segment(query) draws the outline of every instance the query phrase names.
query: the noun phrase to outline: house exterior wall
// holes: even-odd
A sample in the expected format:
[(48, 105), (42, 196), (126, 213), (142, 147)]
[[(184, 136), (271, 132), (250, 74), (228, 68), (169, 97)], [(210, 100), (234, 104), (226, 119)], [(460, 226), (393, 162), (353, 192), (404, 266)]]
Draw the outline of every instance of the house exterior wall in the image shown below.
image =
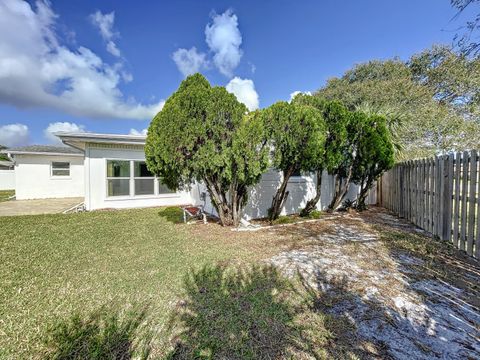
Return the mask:
[[(63, 155), (15, 155), (15, 185), (16, 199), (20, 200), (25, 199), (57, 198), (68, 197), (82, 197), (84, 194), (84, 174), (83, 157)], [(70, 162), (70, 176), (60, 177), (51, 176), (51, 164), (54, 162)]]
[(13, 170), (0, 170), (0, 190), (11, 190), (15, 189), (15, 171)]
[[(171, 194), (148, 195), (134, 196), (121, 196), (111, 197), (107, 196), (107, 160), (134, 160), (145, 161), (144, 146), (130, 145), (121, 145), (99, 144), (90, 143), (86, 145), (85, 156), (85, 205), (87, 210), (91, 210), (107, 208), (133, 208), (192, 204), (193, 200), (190, 192), (184, 191)], [(130, 180), (130, 190), (134, 186), (133, 181), (135, 180)]]
[[(282, 180), (282, 173), (272, 170), (270, 170), (263, 175), (261, 181), (254, 187), (250, 191), (248, 201), (243, 213), (245, 219), (263, 218), (268, 216), (268, 209), (271, 205), (272, 199)], [(305, 206), (308, 200), (314, 197), (316, 189), (316, 176), (308, 175), (298, 177), (291, 177), (287, 186), (287, 190), (289, 195), (282, 210), (282, 215), (287, 215), (297, 213)], [(321, 198), (317, 206), (317, 210), (324, 210), (328, 207), (333, 195), (334, 181), (334, 177), (324, 172), (322, 176)], [(351, 184), (345, 199), (354, 200), (359, 192), (359, 188), (356, 184)], [(205, 204), (206, 211), (215, 215), (217, 215), (208, 195)], [(367, 200), (368, 205), (376, 203), (375, 191), (372, 190)], [(206, 191), (205, 187), (202, 187), (201, 191)]]

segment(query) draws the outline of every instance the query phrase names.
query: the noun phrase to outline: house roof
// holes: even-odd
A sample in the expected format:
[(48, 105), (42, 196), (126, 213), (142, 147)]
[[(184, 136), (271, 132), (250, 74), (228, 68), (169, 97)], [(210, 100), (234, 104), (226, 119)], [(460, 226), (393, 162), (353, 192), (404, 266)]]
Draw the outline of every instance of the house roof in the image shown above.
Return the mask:
[(40, 145), (31, 145), (29, 146), (17, 147), (4, 150), (1, 152), (7, 153), (13, 155), (31, 154), (48, 155), (60, 155), (79, 156), (83, 156), (83, 152), (77, 149), (70, 147), (62, 146)]
[(85, 143), (105, 143), (110, 144), (133, 145), (138, 145), (142, 146), (145, 145), (146, 136), (142, 135), (126, 135), (110, 134), (92, 133), (88, 133), (80, 132), (82, 133), (68, 132), (58, 132), (54, 134), (61, 139), (64, 144), (68, 145), (81, 150), (85, 150)]

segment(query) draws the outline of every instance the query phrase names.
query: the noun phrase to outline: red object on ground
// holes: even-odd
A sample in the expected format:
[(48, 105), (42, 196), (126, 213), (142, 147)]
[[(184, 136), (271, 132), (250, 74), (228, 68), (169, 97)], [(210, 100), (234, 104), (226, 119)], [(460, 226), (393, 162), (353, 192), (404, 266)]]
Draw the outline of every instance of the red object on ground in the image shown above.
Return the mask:
[(198, 207), (185, 207), (184, 210), (186, 210), (191, 216), (195, 216), (202, 210)]

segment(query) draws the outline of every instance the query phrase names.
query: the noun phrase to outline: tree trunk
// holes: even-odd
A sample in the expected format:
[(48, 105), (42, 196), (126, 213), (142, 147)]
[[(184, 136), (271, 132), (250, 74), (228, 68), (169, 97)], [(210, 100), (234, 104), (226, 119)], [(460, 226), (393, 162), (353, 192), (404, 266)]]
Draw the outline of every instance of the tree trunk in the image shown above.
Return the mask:
[(229, 226), (233, 225), (233, 221), (232, 212), (227, 201), (225, 193), (221, 190), (220, 186), (210, 179), (205, 178), (204, 180), (206, 184), (212, 203), (217, 211), (222, 226)]
[(286, 189), (288, 184), (289, 179), (293, 173), (295, 169), (292, 167), (284, 171), (283, 180), (275, 195), (272, 200), (272, 204), (269, 210), (269, 220), (271, 221), (276, 220), (279, 216), (283, 207), (285, 201), (289, 193)]
[(369, 191), (372, 186), (374, 180), (368, 179), (364, 187), (363, 182), (362, 183), (361, 190), (358, 197), (357, 204), (357, 210), (362, 211), (366, 209), (367, 208), (365, 202)]
[(314, 197), (308, 201), (304, 208), (299, 215), (303, 216), (307, 216), (316, 208), (317, 204), (320, 199), (321, 195), (322, 177), (322, 175), (323, 169), (319, 169), (316, 174), (317, 176), (316, 193)]
[(246, 195), (247, 197), (247, 187), (243, 185), (239, 186), (238, 185), (234, 191), (232, 191), (232, 203), (231, 201), (232, 209), (232, 217), (234, 226), (238, 226), (241, 219), (242, 213), (241, 211), (243, 207), (245, 200)]
[[(335, 180), (336, 184), (335, 185), (335, 191), (334, 196), (328, 208), (328, 212), (332, 212), (335, 211), (342, 202), (348, 190), (352, 174), (352, 167), (350, 167), (346, 178), (344, 179), (339, 179), (337, 174)], [(343, 180), (343, 186), (340, 185)]]

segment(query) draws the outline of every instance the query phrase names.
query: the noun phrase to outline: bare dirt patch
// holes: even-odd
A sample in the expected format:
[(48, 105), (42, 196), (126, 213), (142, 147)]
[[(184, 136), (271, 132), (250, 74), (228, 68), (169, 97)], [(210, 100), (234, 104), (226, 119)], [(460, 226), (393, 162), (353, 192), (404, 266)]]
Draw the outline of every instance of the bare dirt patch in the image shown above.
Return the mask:
[(390, 357), (398, 359), (426, 358), (446, 358), (453, 359), (480, 358), (480, 313), (478, 301), (480, 293), (480, 265), (446, 244), (429, 238), (420, 230), (380, 209), (373, 209), (361, 214), (340, 214), (314, 222), (268, 230), (289, 249), (271, 258), (270, 262), (290, 277), (300, 276), (305, 287), (317, 297), (316, 305), (318, 310), (334, 316), (346, 317), (356, 330), (356, 336), (351, 338), (352, 346), (378, 357)]

